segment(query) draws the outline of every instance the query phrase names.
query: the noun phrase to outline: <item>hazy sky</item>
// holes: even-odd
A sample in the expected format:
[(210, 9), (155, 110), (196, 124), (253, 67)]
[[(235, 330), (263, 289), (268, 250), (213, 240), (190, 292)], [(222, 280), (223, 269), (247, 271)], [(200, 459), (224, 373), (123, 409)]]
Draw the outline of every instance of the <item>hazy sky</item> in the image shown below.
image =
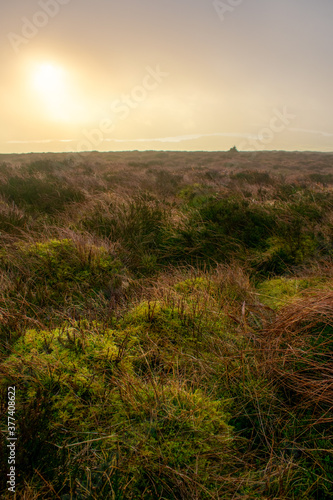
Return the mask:
[(243, 150), (275, 149), (333, 151), (333, 104), (332, 93), (333, 71), (333, 0), (36, 0), (12, 0), (1, 5), (0, 33), (1, 78), (0, 83), (0, 152), (162, 149), (179, 150), (226, 150), (234, 145)]

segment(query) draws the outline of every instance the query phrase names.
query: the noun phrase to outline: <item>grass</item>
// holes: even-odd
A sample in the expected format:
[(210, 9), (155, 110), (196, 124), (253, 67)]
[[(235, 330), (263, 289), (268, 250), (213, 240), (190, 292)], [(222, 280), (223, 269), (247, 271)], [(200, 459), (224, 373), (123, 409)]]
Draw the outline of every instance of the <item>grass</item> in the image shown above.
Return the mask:
[(5, 157), (1, 167), (0, 202), (0, 405), (1, 409), (0, 488), (2, 498), (13, 498), (6, 488), (7, 460), (7, 387), (16, 386), (16, 418), (18, 443), (16, 454), (16, 498), (184, 500), (225, 499), (325, 500), (333, 498), (332, 372), (333, 298), (332, 232), (333, 208), (329, 172), (332, 156), (283, 153), (239, 153), (231, 163), (229, 153), (141, 153), (91, 154), (83, 161), (74, 155)]

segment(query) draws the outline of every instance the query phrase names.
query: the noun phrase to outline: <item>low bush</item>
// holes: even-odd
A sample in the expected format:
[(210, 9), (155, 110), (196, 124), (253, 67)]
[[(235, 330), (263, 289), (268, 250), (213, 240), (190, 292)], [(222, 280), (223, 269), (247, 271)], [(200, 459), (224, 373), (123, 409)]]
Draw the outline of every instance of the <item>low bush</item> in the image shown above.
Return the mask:
[(242, 171), (231, 175), (230, 177), (232, 180), (236, 180), (241, 182), (245, 182), (249, 184), (268, 185), (274, 184), (274, 180), (267, 171), (260, 171), (253, 170), (249, 171)]
[(155, 270), (155, 254), (158, 259), (159, 253), (159, 248), (164, 240), (165, 227), (168, 223), (168, 216), (165, 208), (159, 204), (155, 198), (140, 196), (123, 203), (118, 204), (112, 203), (101, 206), (97, 205), (94, 211), (83, 217), (80, 223), (81, 227), (103, 237), (107, 238), (112, 242), (119, 244), (119, 253), (125, 265), (130, 268), (133, 272), (145, 273), (149, 274)]
[(30, 211), (51, 215), (55, 214), (60, 211), (64, 211), (69, 203), (79, 202), (84, 200), (84, 196), (81, 190), (70, 186), (64, 186), (62, 182), (55, 180), (45, 179), (41, 179), (37, 177), (31, 177), (27, 178), (18, 176), (9, 178), (6, 184), (0, 185), (0, 194), (18, 206)]

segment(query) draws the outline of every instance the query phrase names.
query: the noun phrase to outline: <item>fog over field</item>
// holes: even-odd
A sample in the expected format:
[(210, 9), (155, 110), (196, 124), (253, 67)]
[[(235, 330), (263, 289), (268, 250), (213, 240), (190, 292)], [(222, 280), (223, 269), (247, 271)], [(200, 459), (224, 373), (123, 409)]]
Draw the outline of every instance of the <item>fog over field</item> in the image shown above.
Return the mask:
[(332, 29), (333, 5), (330, 0), (220, 0), (142, 1), (128, 0), (121, 2), (74, 0), (15, 0), (3, 5), (0, 23), (2, 72), (0, 102), (2, 120), (0, 127), (0, 149), (1, 153), (24, 152), (99, 150), (227, 150), (234, 145), (240, 150), (297, 150), (332, 151), (333, 121), (331, 93), (332, 71)]

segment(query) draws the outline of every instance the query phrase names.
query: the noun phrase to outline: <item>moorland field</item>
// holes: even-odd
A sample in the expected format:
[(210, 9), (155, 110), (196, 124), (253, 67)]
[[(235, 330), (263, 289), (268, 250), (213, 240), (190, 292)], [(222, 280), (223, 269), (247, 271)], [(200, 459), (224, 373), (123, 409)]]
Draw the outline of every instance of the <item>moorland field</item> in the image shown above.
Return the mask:
[(15, 463), (16, 499), (195, 500), (268, 499), (327, 500), (333, 498), (333, 154), (272, 152), (150, 152), (0, 155), (0, 406), (1, 410), (0, 491), (2, 499), (14, 498), (6, 483), (8, 476), (7, 417), (8, 387), (16, 387), (15, 420), (17, 437)]

